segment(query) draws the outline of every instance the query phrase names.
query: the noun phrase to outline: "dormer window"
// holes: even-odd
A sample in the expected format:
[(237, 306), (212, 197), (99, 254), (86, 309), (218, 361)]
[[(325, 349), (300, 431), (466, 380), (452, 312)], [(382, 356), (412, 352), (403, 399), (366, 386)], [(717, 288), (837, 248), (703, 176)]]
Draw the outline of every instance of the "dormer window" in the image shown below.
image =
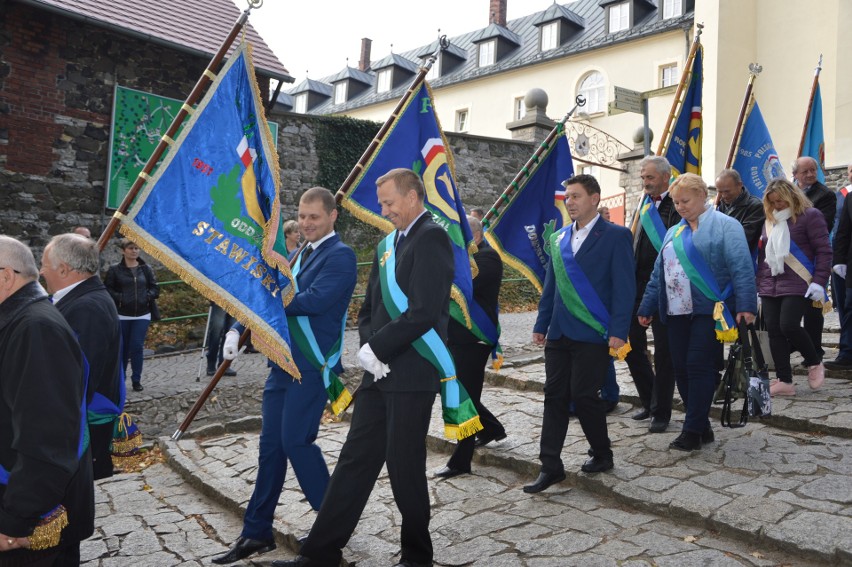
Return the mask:
[(347, 95), (347, 81), (342, 81), (334, 84), (334, 97), (333, 101), (336, 105), (345, 103)]
[(382, 93), (387, 92), (391, 90), (392, 80), (392, 68), (387, 68), (379, 71), (377, 75), (377, 93)]
[(308, 96), (307, 93), (302, 93), (294, 96), (294, 112), (303, 114), (307, 112), (307, 100)]
[(554, 49), (559, 45), (559, 36), (558, 32), (559, 28), (559, 21), (554, 21), (541, 26), (540, 30), (541, 38), (541, 50), (542, 52)]
[(495, 63), (496, 46), (496, 39), (488, 41), (479, 44), (479, 67), (484, 67), (492, 65)]
[(629, 24), (630, 2), (621, 2), (623, 3), (613, 4), (607, 8), (608, 12), (608, 33), (614, 33), (629, 29)]
[(669, 19), (679, 17), (683, 15), (683, 0), (663, 0), (663, 19)]

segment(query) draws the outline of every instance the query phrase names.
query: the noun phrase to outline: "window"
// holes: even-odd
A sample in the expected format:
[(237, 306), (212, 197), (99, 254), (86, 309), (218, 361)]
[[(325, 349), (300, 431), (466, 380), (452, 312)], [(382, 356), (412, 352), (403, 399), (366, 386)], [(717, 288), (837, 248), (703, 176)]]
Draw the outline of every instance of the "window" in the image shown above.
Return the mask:
[(541, 51), (544, 52), (558, 47), (558, 20), (541, 26)]
[(347, 84), (345, 81), (335, 83), (334, 88), (334, 104), (342, 104), (346, 102)]
[(469, 114), (467, 109), (456, 111), (456, 132), (466, 132), (468, 128), (468, 120)]
[(579, 168), (581, 174), (585, 174), (594, 176), (598, 180), (600, 181), (600, 167), (595, 165), (583, 165)]
[(578, 92), (586, 98), (586, 105), (580, 109), (589, 114), (604, 112), (606, 107), (605, 85), (603, 75), (598, 72), (591, 72), (580, 83)]
[(392, 68), (387, 68), (379, 71), (377, 75), (377, 93), (382, 93), (387, 92), (391, 90)]
[(295, 96), (294, 108), (294, 112), (303, 114), (307, 112), (307, 93), (303, 93)]
[(660, 83), (661, 87), (668, 87), (677, 84), (679, 80), (678, 71), (678, 65), (676, 64), (665, 65), (660, 68)]
[(495, 63), (495, 54), (496, 40), (490, 40), (479, 45), (479, 67), (484, 67), (492, 65)]
[(514, 101), (514, 120), (516, 121), (521, 119), (525, 116), (526, 112), (525, 97), (516, 97)]
[(608, 20), (609, 24), (609, 34), (628, 29), (629, 25), (629, 1), (609, 6), (609, 16)]
[[(430, 68), (426, 76), (426, 80), (431, 81), (436, 79), (440, 77), (440, 67), (441, 59), (440, 54), (435, 62)], [(426, 61), (424, 61), (425, 66)]]
[(663, 19), (668, 19), (678, 17), (683, 14), (683, 6), (682, 4), (683, 0), (663, 0)]

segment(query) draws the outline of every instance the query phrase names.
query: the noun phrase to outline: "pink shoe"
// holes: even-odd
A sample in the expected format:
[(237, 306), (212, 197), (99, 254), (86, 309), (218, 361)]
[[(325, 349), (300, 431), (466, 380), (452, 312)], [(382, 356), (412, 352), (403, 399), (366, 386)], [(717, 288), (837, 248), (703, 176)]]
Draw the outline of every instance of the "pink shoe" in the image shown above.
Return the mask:
[(773, 396), (795, 396), (796, 392), (795, 385), (791, 383), (784, 382), (777, 380), (770, 385), (770, 394)]
[(809, 385), (812, 390), (815, 390), (821, 387), (824, 381), (825, 371), (825, 366), (822, 363), (808, 367), (808, 379)]

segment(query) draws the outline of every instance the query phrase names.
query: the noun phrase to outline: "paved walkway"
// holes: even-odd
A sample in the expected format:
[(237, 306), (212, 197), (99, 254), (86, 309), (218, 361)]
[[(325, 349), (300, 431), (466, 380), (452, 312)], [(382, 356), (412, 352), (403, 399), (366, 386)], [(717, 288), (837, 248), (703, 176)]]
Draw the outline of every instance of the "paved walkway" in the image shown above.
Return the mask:
[[(679, 430), (684, 415), (676, 412), (669, 433), (648, 434), (647, 423), (630, 420), (637, 396), (623, 364), (617, 369), (623, 400), (608, 421), (617, 466), (609, 473), (590, 475), (578, 472), (588, 447), (576, 423), (572, 421), (563, 454), (569, 478), (539, 495), (525, 495), (519, 487), (535, 478), (541, 421), (543, 369), (538, 352), (526, 343), (534, 314), (504, 317), (505, 342), (515, 361), (498, 373), (491, 373), (483, 401), (505, 424), (510, 437), (477, 452), (473, 474), (444, 481), (430, 480), (433, 501), (432, 528), (438, 565), (679, 565), (852, 565), (852, 382), (832, 375), (820, 391), (811, 392), (802, 378), (796, 399), (774, 399), (774, 417), (734, 430), (714, 426), (717, 441), (692, 455), (669, 451), (667, 445)], [(156, 465), (136, 475), (123, 475), (98, 485), (98, 535), (84, 545), (86, 565), (206, 565), (208, 557), (222, 552), (239, 533), (241, 512), (251, 493), (257, 459), (257, 402), (265, 372), (261, 356), (254, 355), (237, 360), (238, 376), (218, 392), (201, 433), (206, 436), (159, 441), (170, 466)], [(361, 565), (392, 565), (397, 558), (399, 520), (385, 475), (381, 477), (344, 558)], [(195, 383), (191, 355), (148, 360), (144, 381), (150, 385), (133, 403), (153, 425), (160, 418), (147, 416), (150, 408), (163, 407), (167, 400), (194, 394), (205, 382)], [(295, 538), (307, 532), (315, 516), (290, 477), (277, 512), (276, 528), (282, 547), (255, 564), (268, 564), (269, 559), (291, 556)], [(331, 467), (349, 427), (346, 421), (322, 425), (320, 442)], [(429, 469), (442, 467), (452, 446), (443, 437), (437, 408), (430, 432)], [(244, 396), (230, 407), (233, 392)], [(356, 351), (348, 340), (349, 360)]]

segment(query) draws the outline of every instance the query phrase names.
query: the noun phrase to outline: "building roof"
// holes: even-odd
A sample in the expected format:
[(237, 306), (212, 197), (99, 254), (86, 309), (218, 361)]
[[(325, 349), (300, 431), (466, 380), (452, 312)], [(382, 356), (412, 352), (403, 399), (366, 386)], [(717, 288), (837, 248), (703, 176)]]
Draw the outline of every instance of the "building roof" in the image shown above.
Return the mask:
[[(490, 76), (528, 66), (555, 60), (589, 51), (665, 32), (691, 27), (694, 19), (694, 11), (685, 12), (681, 17), (662, 20), (662, 9), (650, 0), (631, 0), (648, 6), (650, 11), (628, 30), (610, 34), (606, 30), (606, 10), (600, 5), (602, 0), (577, 0), (569, 4), (552, 6), (545, 10), (509, 21), (505, 27), (489, 25), (450, 39), (449, 53), (462, 62), (451, 72), (429, 82), (435, 88), (462, 83), (469, 80)], [(518, 47), (494, 64), (486, 67), (479, 67), (475, 41), (480, 41), (493, 27), (502, 28), (519, 40)], [(315, 106), (309, 112), (313, 114), (339, 113), (401, 97), (409, 85), (403, 85), (382, 93), (377, 93), (375, 89), (368, 89), (343, 104), (335, 104), (330, 100)], [(579, 28), (559, 47), (544, 52), (540, 51), (540, 29), (535, 25), (563, 17)], [(419, 66), (419, 62), (437, 49), (437, 41), (393, 56), (406, 59)], [(330, 93), (330, 82), (337, 74), (313, 82), (327, 85)], [(302, 92), (301, 85), (288, 93)], [(385, 66), (387, 57), (380, 62)]]
[(288, 91), (288, 94), (295, 95), (303, 92), (312, 91), (327, 96), (332, 96), (333, 88), (329, 82), (309, 79), (305, 79), (298, 85)]
[(474, 33), (470, 39), (471, 43), (476, 43), (495, 38), (503, 38), (516, 45), (520, 45), (521, 41), (520, 37), (516, 34), (510, 31), (505, 27), (492, 23), (489, 26)]
[(391, 53), (391, 54), (371, 64), (371, 70), (376, 71), (393, 66), (397, 66), (416, 74), (420, 65), (395, 53)]
[(332, 77), (325, 79), (325, 82), (333, 84), (339, 81), (347, 79), (352, 79), (368, 85), (374, 84), (374, 75), (370, 73), (359, 70), (359, 69), (347, 66), (341, 71)]
[[(137, 37), (197, 55), (213, 56), (227, 37), (241, 12), (231, 0), (159, 0), (155, 2), (130, 0), (17, 0), (23, 3), (97, 26), (105, 27), (120, 33)], [(295, 80), (249, 22), (245, 27), (247, 40), (252, 44), (254, 64), (259, 73), (291, 84)], [(237, 48), (239, 42), (235, 42), (228, 53)]]

